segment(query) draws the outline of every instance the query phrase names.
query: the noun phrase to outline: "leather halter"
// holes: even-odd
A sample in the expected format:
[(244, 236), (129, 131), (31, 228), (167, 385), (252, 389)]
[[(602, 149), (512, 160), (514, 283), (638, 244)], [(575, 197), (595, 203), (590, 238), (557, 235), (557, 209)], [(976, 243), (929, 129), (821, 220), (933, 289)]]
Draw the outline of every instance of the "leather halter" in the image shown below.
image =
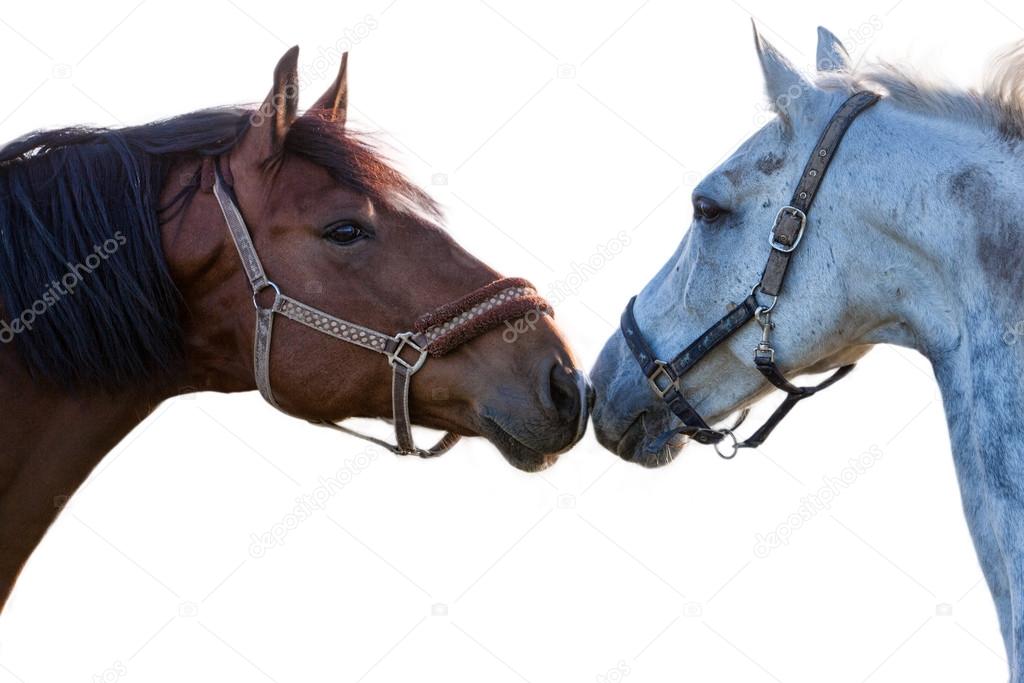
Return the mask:
[[(844, 135), (855, 118), (879, 100), (879, 95), (863, 90), (848, 98), (835, 113), (820, 137), (805, 167), (790, 203), (779, 210), (769, 238), (770, 252), (761, 278), (747, 297), (670, 361), (659, 360), (643, 336), (634, 317), (635, 295), (629, 302), (621, 318), (621, 328), (626, 344), (638, 362), (650, 385), (683, 424), (662, 434), (647, 447), (649, 451), (658, 452), (676, 435), (682, 434), (700, 443), (713, 445), (720, 456), (727, 459), (734, 457), (740, 448), (757, 448), (798, 402), (831, 385), (853, 370), (853, 364), (840, 367), (820, 384), (808, 387), (798, 387), (789, 382), (775, 364), (775, 351), (771, 346), (770, 333), (774, 326), (770, 314), (777, 301), (789, 263), (801, 241), (807, 222), (807, 216), (819, 187)], [(752, 319), (756, 319), (762, 328), (762, 338), (754, 351), (754, 366), (769, 382), (788, 395), (759, 429), (741, 443), (733, 432), (745, 419), (749, 409), (744, 410), (733, 425), (727, 428), (712, 428), (684, 397), (679, 387), (679, 379), (718, 345)], [(724, 454), (718, 446), (727, 436), (732, 439), (732, 450)], [(763, 305), (758, 299), (758, 292), (770, 298), (770, 303)]]
[[(310, 420), (313, 424), (334, 429), (371, 442), (399, 455), (438, 456), (449, 450), (462, 437), (449, 431), (432, 447), (425, 449), (416, 446), (411, 433), (409, 391), (412, 377), (424, 364), (429, 356), (442, 356), (505, 321), (520, 317), (531, 311), (551, 314), (551, 308), (528, 281), (516, 278), (500, 279), (436, 310), (421, 317), (412, 330), (390, 335), (339, 318), (289, 297), (266, 275), (231, 188), (224, 179), (219, 164), (214, 162), (213, 189), (253, 293), (253, 303), (256, 310), (256, 326), (254, 348), (254, 374), (257, 387), (266, 401), (283, 412), (272, 391), (270, 375), (271, 343), (275, 315), (280, 315), (331, 337), (384, 355), (393, 369), (392, 388), (392, 411), (396, 440), (396, 445), (330, 421)], [(259, 295), (268, 290), (274, 291), (274, 300), (267, 308), (260, 304)]]

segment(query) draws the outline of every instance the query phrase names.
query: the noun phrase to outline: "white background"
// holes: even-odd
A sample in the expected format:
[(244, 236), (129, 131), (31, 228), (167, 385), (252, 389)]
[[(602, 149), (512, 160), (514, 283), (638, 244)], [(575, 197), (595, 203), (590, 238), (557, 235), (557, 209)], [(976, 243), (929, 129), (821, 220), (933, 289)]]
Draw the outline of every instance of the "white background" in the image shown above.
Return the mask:
[[(670, 467), (648, 472), (604, 452), (590, 436), (540, 476), (517, 473), (485, 442), (467, 442), (440, 460), (401, 459), (276, 414), (255, 395), (202, 395), (166, 403), (100, 464), (33, 555), (0, 621), (0, 682), (91, 681), (570, 681), (1004, 681), (1006, 666), (995, 617), (962, 517), (938, 393), (928, 363), (912, 352), (881, 347), (848, 380), (799, 408), (766, 447), (724, 463), (708, 449), (689, 449)], [(1024, 35), (1024, 10), (1007, 0), (954, 4), (921, 0), (799, 3), (557, 2), (375, 0), (315, 3), (120, 0), (102, 3), (6, 3), (0, 13), (0, 60), (5, 64), (0, 139), (55, 125), (137, 123), (205, 106), (261, 100), (279, 54), (298, 42), (308, 105), (334, 76), (338, 40), (352, 43), (350, 115), (364, 127), (385, 132), (398, 164), (446, 205), (452, 235), (503, 273), (529, 277), (551, 296), (585, 366), (590, 368), (625, 303), (671, 253), (690, 219), (689, 193), (697, 180), (766, 120), (749, 18), (801, 67), (813, 64), (816, 25), (831, 27), (857, 57), (908, 60), (962, 84), (976, 82), (991, 51)], [(873, 447), (882, 457), (765, 558), (755, 554), (756, 536), (785, 525), (805, 497)], [(340, 470), (347, 484), (260, 558), (250, 555), (251, 538), (281, 523), (296, 502)], [(622, 231), (630, 246), (592, 269), (581, 267)], [(555, 283), (571, 278), (572, 294), (555, 296)]]

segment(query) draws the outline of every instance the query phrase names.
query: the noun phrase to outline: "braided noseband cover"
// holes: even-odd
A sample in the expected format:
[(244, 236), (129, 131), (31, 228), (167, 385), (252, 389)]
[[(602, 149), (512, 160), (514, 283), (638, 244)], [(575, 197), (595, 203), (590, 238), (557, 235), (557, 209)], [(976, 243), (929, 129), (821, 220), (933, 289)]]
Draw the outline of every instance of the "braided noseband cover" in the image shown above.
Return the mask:
[(430, 340), (426, 348), (430, 355), (436, 357), (443, 356), (461, 345), (508, 321), (526, 316), (532, 311), (538, 316), (545, 314), (553, 315), (553, 310), (546, 300), (538, 294), (531, 283), (521, 278), (503, 278), (487, 285), (458, 300), (444, 305), (420, 318), (415, 324), (415, 330)]

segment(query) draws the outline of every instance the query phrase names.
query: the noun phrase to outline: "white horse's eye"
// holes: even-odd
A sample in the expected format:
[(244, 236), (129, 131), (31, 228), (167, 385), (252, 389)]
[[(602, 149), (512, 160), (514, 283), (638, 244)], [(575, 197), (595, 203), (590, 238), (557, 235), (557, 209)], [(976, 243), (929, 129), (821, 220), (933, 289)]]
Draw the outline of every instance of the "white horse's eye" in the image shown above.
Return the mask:
[(716, 221), (720, 216), (726, 212), (718, 203), (713, 200), (706, 197), (696, 197), (693, 202), (694, 210), (694, 217), (709, 223)]

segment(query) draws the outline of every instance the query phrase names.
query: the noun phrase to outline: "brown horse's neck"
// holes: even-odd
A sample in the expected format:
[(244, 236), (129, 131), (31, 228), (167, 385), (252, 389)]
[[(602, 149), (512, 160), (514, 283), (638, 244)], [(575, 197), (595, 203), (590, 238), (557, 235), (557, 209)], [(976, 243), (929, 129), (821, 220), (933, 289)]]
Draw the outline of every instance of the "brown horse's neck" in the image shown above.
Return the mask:
[[(173, 276), (184, 300), (183, 326), (186, 358), (183, 374), (161, 389), (130, 390), (115, 396), (96, 392), (76, 397), (31, 378), (13, 345), (0, 343), (0, 579), (0, 609), (8, 597), (20, 570), (68, 499), (75, 492), (100, 460), (162, 401), (174, 395), (196, 391), (242, 392), (255, 388), (244, 326), (226, 311), (246, 309), (245, 283), (235, 254), (224, 254), (225, 234), (211, 196), (202, 192), (164, 227), (165, 247), (179, 267)], [(187, 175), (190, 165), (181, 165), (169, 177)]]
[[(176, 392), (213, 391), (226, 393), (255, 390), (251, 349), (255, 315), (252, 311), (248, 285), (238, 255), (230, 241), (224, 218), (212, 194), (212, 164), (202, 165), (195, 159), (186, 159), (174, 166), (168, 174), (169, 178), (203, 176), (202, 186), (175, 215), (162, 226), (164, 251), (172, 276), (184, 302), (181, 321), (184, 341), (185, 371)], [(178, 190), (172, 184), (162, 192), (161, 205), (168, 206)], [(230, 174), (229, 162), (225, 159), (221, 170)]]
[(137, 394), (114, 397), (69, 398), (50, 388), (45, 388), (30, 378), (11, 345), (0, 345), (0, 407), (4, 415), (0, 419), (0, 608), (4, 604), (22, 567), (70, 495), (78, 488), (102, 457), (153, 410), (160, 398)]

